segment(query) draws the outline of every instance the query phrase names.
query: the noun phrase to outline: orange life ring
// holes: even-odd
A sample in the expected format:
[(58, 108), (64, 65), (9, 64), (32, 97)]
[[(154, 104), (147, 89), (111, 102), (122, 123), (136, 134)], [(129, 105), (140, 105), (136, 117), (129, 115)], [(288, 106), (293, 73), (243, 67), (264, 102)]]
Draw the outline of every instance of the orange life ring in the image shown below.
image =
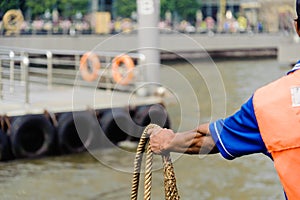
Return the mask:
[[(127, 55), (120, 55), (113, 59), (112, 68), (112, 75), (115, 82), (122, 85), (126, 85), (130, 83), (134, 76), (134, 72), (133, 71), (134, 67), (134, 63), (132, 59)], [(120, 73), (119, 68), (121, 63), (125, 64), (125, 66), (127, 70), (124, 76), (122, 73)]]
[[(97, 55), (91, 52), (87, 52), (81, 57), (80, 64), (80, 69), (81, 75), (83, 79), (90, 82), (96, 80), (98, 77), (99, 71), (101, 67), (101, 64)], [(92, 65), (92, 70), (89, 70), (88, 65), (88, 61), (90, 61)]]

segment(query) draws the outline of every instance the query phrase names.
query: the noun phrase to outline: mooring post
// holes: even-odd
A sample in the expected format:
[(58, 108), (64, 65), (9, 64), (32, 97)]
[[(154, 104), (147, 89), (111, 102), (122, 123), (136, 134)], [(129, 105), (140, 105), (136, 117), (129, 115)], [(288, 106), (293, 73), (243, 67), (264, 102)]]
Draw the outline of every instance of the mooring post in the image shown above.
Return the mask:
[(147, 84), (147, 94), (152, 95), (155, 91), (160, 82), (160, 63), (159, 34), (159, 30), (158, 26), (160, 15), (160, 0), (137, 0), (138, 25), (138, 31), (139, 53), (144, 54), (145, 58), (140, 64), (141, 70), (143, 74), (143, 80), (141, 80)]

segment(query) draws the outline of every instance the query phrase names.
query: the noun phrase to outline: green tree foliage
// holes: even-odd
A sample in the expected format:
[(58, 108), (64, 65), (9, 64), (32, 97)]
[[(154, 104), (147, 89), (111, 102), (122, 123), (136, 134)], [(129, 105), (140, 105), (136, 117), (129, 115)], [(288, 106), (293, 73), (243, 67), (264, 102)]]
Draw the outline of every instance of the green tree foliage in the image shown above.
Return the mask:
[(42, 0), (38, 2), (35, 0), (26, 0), (25, 7), (26, 5), (25, 9), (30, 9), (30, 11), (33, 17), (36, 17), (42, 15), (46, 10), (47, 9), (52, 9), (57, 4), (57, 0)]
[(64, 17), (69, 17), (73, 16), (77, 13), (75, 12), (80, 12), (85, 15), (88, 11), (89, 0), (43, 0), (39, 2), (41, 3), (37, 3), (36, 0), (26, 0), (26, 7), (31, 9), (31, 11), (33, 16), (38, 16), (42, 14), (48, 9), (52, 10), (55, 8), (57, 8), (60, 14)]
[(161, 0), (161, 17), (164, 18), (164, 14), (168, 11), (169, 11), (174, 14), (176, 12), (182, 20), (183, 19), (190, 20), (194, 20), (197, 10), (200, 9), (200, 5), (201, 6), (198, 0)]
[(30, 9), (30, 13), (33, 19), (34, 18), (43, 15), (48, 8), (51, 12), (54, 8), (57, 8), (60, 14), (61, 15), (65, 17), (70, 17), (74, 16), (77, 12), (81, 12), (83, 15), (87, 13), (89, 9), (89, 4), (90, 0), (16, 0), (4, 0), (0, 1), (0, 13), (4, 14), (7, 10), (12, 9), (21, 9), (23, 13), (23, 14), (29, 11)]
[(167, 11), (174, 12), (176, 8), (176, 0), (161, 0), (160, 5), (161, 3), (161, 18), (164, 18), (164, 16)]
[(87, 13), (88, 12), (89, 0), (60, 0), (58, 6), (58, 10), (62, 12), (60, 12), (62, 16), (67, 17), (73, 16), (77, 13), (75, 12), (81, 12), (83, 15)]
[[(24, 13), (30, 10), (31, 17), (34, 18), (43, 15), (48, 8), (51, 12), (55, 8), (57, 8), (61, 16), (66, 17), (70, 17), (74, 16), (77, 12), (81, 12), (84, 16), (89, 10), (90, 0), (0, 0), (0, 18), (8, 9), (21, 9)], [(178, 14), (179, 18), (183, 19), (192, 20), (195, 18), (196, 11), (200, 8), (199, 0), (161, 0), (161, 17), (164, 18), (164, 14), (168, 11)], [(115, 0), (113, 5), (117, 16), (124, 17), (130, 17), (132, 12), (136, 11), (137, 7), (136, 0)]]
[(117, 16), (120, 17), (130, 17), (132, 12), (136, 11), (137, 7), (136, 2), (136, 0), (116, 0), (114, 5), (116, 10)]
[(175, 9), (177, 10), (179, 14), (183, 19), (192, 20), (195, 18), (196, 13), (200, 6), (199, 5), (196, 0), (185, 0), (183, 1), (176, 1), (177, 4)]
[(19, 1), (13, 0), (1, 0), (0, 3), (0, 17), (2, 17), (5, 13), (7, 11), (11, 9), (19, 9), (24, 6), (24, 4), (25, 0), (17, 0)]
[[(161, 10), (160, 9), (161, 17), (163, 19), (165, 14), (168, 10), (169, 11), (174, 14), (176, 11), (180, 18), (185, 19), (193, 20), (195, 17), (197, 11), (200, 7), (199, 0), (160, 0)], [(114, 5), (117, 13), (117, 16), (124, 17), (130, 17), (131, 13), (136, 10), (136, 0), (116, 0)]]

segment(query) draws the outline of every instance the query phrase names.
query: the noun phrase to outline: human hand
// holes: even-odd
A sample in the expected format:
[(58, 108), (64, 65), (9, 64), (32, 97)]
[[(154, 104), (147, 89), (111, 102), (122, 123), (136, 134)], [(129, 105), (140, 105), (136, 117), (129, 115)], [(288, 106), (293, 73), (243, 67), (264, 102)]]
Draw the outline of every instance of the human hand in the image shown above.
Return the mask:
[(150, 135), (150, 139), (149, 144), (150, 142), (152, 152), (156, 154), (161, 154), (170, 151), (171, 147), (171, 143), (173, 140), (175, 136), (175, 133), (170, 129), (163, 128), (159, 127), (156, 127), (148, 130), (148, 134)]
[(171, 152), (183, 153), (190, 154), (217, 153), (220, 151), (216, 147), (215, 143), (209, 131), (209, 124), (207, 123), (198, 126), (198, 127), (189, 131), (174, 133), (173, 130), (159, 127), (155, 127), (147, 131), (150, 136), (150, 143), (152, 152), (157, 154), (161, 154)]

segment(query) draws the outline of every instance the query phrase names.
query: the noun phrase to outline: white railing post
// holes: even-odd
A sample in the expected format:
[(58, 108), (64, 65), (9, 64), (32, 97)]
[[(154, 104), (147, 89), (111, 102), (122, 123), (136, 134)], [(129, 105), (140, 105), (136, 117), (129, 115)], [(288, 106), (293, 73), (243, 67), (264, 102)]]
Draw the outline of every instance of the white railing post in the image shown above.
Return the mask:
[(48, 89), (51, 89), (52, 88), (53, 78), (53, 63), (52, 61), (53, 55), (51, 51), (47, 51), (46, 55), (47, 57), (47, 75)]
[(78, 71), (80, 67), (80, 55), (79, 54), (75, 54), (75, 70)]
[[(23, 60), (21, 63), (20, 69), (21, 67), (21, 84), (23, 87), (26, 83), (25, 84), (26, 79), (25, 75), (26, 77), (26, 71), (25, 66)], [(27, 53), (23, 52), (21, 52), (21, 57), (24, 57), (22, 58), (27, 57), (28, 57)]]
[(25, 103), (28, 104), (29, 104), (29, 89), (30, 91), (29, 84), (29, 58), (25, 56), (24, 56), (22, 60), (22, 65), (24, 68), (24, 75), (25, 91)]
[(10, 60), (10, 93), (13, 93), (14, 91), (14, 61), (15, 53), (12, 51), (11, 50), (9, 54)]

